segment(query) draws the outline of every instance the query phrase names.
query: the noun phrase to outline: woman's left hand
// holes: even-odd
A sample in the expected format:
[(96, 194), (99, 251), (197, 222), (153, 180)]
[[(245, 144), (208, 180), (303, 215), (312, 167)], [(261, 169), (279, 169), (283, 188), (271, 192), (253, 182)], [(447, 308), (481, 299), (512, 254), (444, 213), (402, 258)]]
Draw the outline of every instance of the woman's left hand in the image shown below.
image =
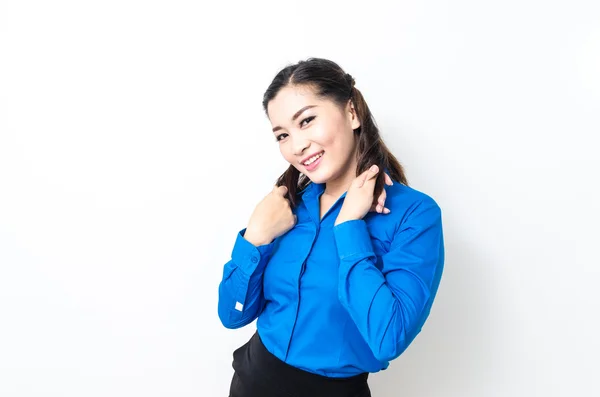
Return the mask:
[[(375, 211), (379, 213), (387, 214), (391, 211), (384, 206), (386, 197), (385, 189), (383, 189), (381, 195), (378, 197), (377, 204), (373, 204), (373, 199), (374, 189), (376, 181), (376, 177), (380, 168), (374, 165), (372, 167), (354, 179), (344, 198), (344, 202), (335, 223), (337, 225), (345, 221), (361, 219), (370, 211)], [(385, 174), (385, 181), (387, 185), (392, 185), (392, 181), (389, 175)]]

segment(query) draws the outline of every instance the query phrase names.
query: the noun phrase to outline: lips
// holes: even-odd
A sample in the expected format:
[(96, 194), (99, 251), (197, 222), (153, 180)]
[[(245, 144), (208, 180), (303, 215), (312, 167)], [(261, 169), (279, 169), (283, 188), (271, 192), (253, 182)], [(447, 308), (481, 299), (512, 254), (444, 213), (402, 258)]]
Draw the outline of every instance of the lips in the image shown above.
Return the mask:
[[(306, 162), (315, 156), (320, 155), (324, 153), (324, 151), (319, 151), (321, 152), (314, 153), (308, 156), (301, 161), (301, 164), (305, 166), (310, 166), (304, 163)], [(315, 160), (316, 161), (319, 159)]]
[(304, 165), (304, 167), (307, 172), (311, 172), (318, 168), (324, 157), (324, 153), (322, 153), (318, 158), (311, 163), (307, 165)]

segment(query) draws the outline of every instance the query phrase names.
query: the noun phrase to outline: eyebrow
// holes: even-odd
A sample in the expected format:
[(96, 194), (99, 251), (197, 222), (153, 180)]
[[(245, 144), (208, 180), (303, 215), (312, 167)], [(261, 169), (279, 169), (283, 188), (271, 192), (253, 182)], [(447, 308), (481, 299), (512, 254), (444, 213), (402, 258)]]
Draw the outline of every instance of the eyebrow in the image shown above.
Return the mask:
[[(291, 120), (294, 121), (306, 110), (318, 106), (316, 105), (309, 105), (302, 108), (294, 114)], [(273, 132), (275, 132), (283, 128), (281, 126), (277, 126), (273, 128)]]

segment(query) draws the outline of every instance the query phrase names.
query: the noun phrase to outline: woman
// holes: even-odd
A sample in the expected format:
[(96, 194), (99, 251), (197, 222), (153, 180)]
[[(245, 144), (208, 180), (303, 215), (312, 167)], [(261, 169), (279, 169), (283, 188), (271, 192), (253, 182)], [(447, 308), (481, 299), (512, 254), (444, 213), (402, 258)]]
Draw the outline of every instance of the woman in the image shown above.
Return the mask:
[(237, 234), (230, 262), (225, 264), (219, 291), (218, 314), (225, 328), (241, 328), (257, 318), (257, 333), (233, 354), (234, 374), (230, 388), (230, 397), (304, 396), (309, 397), (369, 397), (368, 374), (386, 369), (391, 361), (402, 353), (420, 331), (429, 313), (443, 271), (444, 251), (440, 208), (430, 196), (409, 187), (401, 165), (384, 144), (368, 107), (353, 78), (331, 60), (312, 58), (284, 68), (277, 74), (264, 95), (263, 107), (273, 127), (274, 137), (283, 156), (290, 166), (281, 176), (273, 189), (256, 207), (246, 227)]

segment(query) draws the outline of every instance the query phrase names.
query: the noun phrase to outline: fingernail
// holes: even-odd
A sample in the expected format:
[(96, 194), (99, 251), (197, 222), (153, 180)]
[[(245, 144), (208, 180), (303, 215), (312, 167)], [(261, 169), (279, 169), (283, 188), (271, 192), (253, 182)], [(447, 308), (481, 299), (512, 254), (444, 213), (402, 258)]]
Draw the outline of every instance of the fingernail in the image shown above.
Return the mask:
[(372, 165), (370, 169), (370, 170), (374, 172), (378, 170), (378, 169), (377, 165)]
[(384, 213), (388, 214), (389, 213), (392, 211), (387, 208), (385, 208), (384, 211)]

